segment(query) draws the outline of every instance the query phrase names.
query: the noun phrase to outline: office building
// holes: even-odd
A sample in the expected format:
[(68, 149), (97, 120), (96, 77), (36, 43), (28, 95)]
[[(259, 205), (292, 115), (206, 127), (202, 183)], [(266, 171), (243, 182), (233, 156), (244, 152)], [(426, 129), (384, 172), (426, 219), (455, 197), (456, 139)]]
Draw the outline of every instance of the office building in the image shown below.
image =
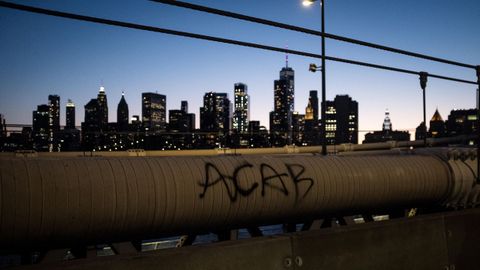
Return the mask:
[(283, 146), (292, 143), (292, 136), (293, 122), (292, 118), (294, 110), (294, 70), (288, 66), (288, 60), (285, 67), (280, 72), (279, 80), (274, 80), (274, 109), (270, 114), (270, 126), (272, 141), (273, 146)]
[(66, 124), (65, 129), (75, 129), (75, 123), (76, 119), (75, 112), (75, 104), (69, 99), (66, 105)]
[(124, 94), (122, 91), (122, 96), (119, 103), (118, 102), (117, 111), (117, 127), (118, 131), (123, 132), (124, 132), (128, 131), (129, 127), (129, 108), (124, 96)]
[(44, 104), (42, 105), (38, 105), (36, 111), (33, 111), (32, 127), (33, 147), (36, 151), (48, 151), (49, 149), (48, 144), (49, 146), (49, 131), (50, 109), (49, 105)]
[(57, 151), (59, 150), (58, 145), (58, 141), (57, 134), (60, 129), (60, 97), (57, 95), (49, 95), (48, 98), (49, 115), (48, 130), (48, 144), (49, 152)]
[(475, 134), (477, 127), (477, 109), (463, 109), (461, 110), (452, 110), (446, 122), (446, 128), (448, 136), (469, 135)]
[(436, 110), (430, 121), (430, 124), (428, 133), (429, 137), (436, 138), (445, 137), (446, 135), (446, 128), (445, 123), (443, 119), (438, 111), (438, 109), (436, 109)]
[(233, 129), (238, 133), (245, 134), (248, 130), (248, 125), (250, 114), (250, 106), (249, 101), (248, 88), (246, 84), (240, 83), (236, 83), (234, 86), (234, 102), (233, 125)]
[(205, 132), (216, 132), (221, 135), (228, 134), (230, 127), (230, 101), (226, 93), (221, 93), (209, 92), (205, 93), (203, 101), (203, 107), (200, 108), (200, 129)]
[(358, 103), (347, 95), (337, 95), (333, 101), (326, 101), (326, 118), (324, 122), (325, 126), (327, 144), (332, 145), (346, 143), (358, 144)]
[(142, 119), (144, 128), (146, 132), (153, 132), (162, 131), (166, 129), (166, 96), (161, 94), (153, 93), (142, 93)]

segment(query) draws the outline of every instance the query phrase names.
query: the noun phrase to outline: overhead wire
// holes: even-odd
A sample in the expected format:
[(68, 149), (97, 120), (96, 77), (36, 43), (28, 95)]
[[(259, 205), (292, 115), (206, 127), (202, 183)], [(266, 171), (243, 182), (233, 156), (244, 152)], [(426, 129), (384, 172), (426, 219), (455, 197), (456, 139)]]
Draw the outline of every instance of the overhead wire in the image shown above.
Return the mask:
[(337, 35), (327, 33), (323, 33), (319, 31), (273, 21), (223, 10), (218, 9), (175, 0), (150, 0), (150, 1), (194, 10), (242, 20), (280, 28), (313, 35), (318, 36), (323, 36), (326, 38), (354, 44), (373, 48), (418, 58), (467, 68), (476, 69), (475, 65), (468, 64), (455, 61), (427, 55), (382, 45)]
[[(95, 23), (134, 29), (160, 33), (172, 35), (192, 38), (210, 41), (241, 46), (286, 53), (315, 58), (322, 59), (322, 55), (312, 53), (289, 49), (248, 42), (205, 35), (181, 31), (145, 25), (95, 17), (41, 8), (2, 1), (0, 1), (0, 6), (17, 10), (46, 15)], [(415, 75), (420, 75), (420, 72), (411, 70), (364, 62), (353, 60), (329, 56), (325, 56), (326, 60), (345, 63), (379, 69), (403, 73)], [(463, 83), (478, 85), (477, 82), (445, 76), (432, 74), (429, 73), (428, 76), (435, 78)]]

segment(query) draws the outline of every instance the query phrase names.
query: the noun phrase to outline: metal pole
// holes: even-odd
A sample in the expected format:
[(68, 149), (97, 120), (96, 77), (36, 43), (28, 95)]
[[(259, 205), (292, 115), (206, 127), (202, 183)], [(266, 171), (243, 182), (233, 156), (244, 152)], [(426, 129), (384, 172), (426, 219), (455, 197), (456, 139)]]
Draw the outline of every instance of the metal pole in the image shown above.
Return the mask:
[(327, 151), (326, 130), (326, 76), (325, 53), (325, 21), (324, 4), (324, 0), (320, 0), (321, 8), (321, 13), (322, 20), (321, 27), (322, 35), (321, 39), (322, 47), (322, 93), (321, 114), (322, 122), (321, 131), (323, 135), (322, 146), (322, 155), (327, 155)]
[(477, 81), (478, 86), (477, 91), (477, 123), (476, 127), (477, 135), (477, 184), (480, 184), (480, 65), (478, 65), (477, 67), (476, 65)]
[(428, 77), (428, 73), (426, 72), (420, 72), (420, 85), (422, 89), (423, 93), (423, 113), (424, 133), (424, 145), (426, 148), (427, 144), (427, 135), (426, 116), (426, 89)]

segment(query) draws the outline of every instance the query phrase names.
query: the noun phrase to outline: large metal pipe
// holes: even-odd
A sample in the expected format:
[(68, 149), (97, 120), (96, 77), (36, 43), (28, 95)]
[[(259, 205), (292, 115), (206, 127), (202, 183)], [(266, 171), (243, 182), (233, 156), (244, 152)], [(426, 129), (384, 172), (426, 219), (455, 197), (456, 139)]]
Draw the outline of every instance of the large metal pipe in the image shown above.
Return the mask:
[(0, 250), (14, 250), (25, 248), (70, 247), (76, 245), (150, 238), (168, 234), (204, 231), (305, 219), (341, 213), (351, 214), (404, 207), (439, 205), (454, 207), (476, 205), (478, 201), (478, 190), (474, 187), (476, 164), (466, 153), (440, 157), (436, 154), (363, 156), (316, 156), (312, 155), (272, 156), (169, 157), (113, 157), (73, 158), (35, 157), (31, 158), (11, 157), (0, 157)]

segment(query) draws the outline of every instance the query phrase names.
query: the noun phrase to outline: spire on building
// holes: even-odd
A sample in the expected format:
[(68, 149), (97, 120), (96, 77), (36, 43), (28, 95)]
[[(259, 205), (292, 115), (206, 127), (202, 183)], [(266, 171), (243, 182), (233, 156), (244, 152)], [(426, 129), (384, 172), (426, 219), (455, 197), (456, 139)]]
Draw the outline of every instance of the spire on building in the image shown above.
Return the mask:
[(105, 91), (105, 88), (102, 86), (104, 85), (100, 86), (99, 92), (102, 93), (106, 92)]
[(430, 121), (432, 122), (433, 121), (443, 121), (443, 119), (439, 113), (438, 111), (438, 107), (435, 112)]
[(388, 109), (386, 109), (385, 114), (385, 116), (383, 126), (383, 131), (391, 131), (392, 129), (392, 125), (389, 117), (389, 113)]
[[(286, 58), (286, 68), (288, 68), (288, 52), (287, 51), (285, 56)], [(288, 45), (286, 45), (286, 49), (288, 50)]]

